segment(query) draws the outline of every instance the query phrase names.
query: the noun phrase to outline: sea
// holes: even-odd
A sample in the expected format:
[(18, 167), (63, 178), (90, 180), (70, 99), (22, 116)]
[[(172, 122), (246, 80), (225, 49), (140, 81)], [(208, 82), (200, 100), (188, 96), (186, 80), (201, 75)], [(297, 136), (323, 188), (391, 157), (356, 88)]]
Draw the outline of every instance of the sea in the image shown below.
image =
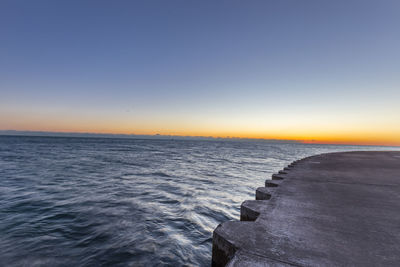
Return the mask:
[(54, 137), (0, 136), (0, 266), (211, 266), (212, 231), (221, 223), (230, 220), (239, 220), (240, 206), (244, 200), (254, 199), (255, 189), (263, 185), (265, 180), (294, 160), (315, 154), (340, 151), (399, 150), (399, 147), (357, 146), (326, 145), (240, 140), (190, 140)]

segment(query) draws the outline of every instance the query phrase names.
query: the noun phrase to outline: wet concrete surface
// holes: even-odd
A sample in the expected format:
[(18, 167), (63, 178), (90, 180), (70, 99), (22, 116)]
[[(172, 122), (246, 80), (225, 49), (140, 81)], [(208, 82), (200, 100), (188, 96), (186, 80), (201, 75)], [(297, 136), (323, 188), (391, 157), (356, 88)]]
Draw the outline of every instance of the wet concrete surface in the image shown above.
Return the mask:
[(400, 152), (349, 152), (324, 154), (310, 157), (294, 162), (267, 181), (264, 187), (256, 189), (256, 200), (246, 200), (241, 207), (241, 221), (229, 221), (221, 224), (214, 230), (212, 266), (394, 266), (400, 266)]

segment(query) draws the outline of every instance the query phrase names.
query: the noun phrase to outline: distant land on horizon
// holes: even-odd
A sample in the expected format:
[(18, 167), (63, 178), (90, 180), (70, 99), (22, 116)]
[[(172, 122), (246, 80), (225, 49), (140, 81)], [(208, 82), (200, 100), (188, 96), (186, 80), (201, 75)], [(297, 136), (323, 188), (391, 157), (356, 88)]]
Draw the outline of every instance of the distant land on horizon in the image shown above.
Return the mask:
[(64, 132), (40, 131), (31, 131), (9, 130), (0, 130), (0, 136), (24, 136), (47, 137), (65, 137), (88, 138), (109, 138), (132, 139), (142, 139), (165, 140), (198, 140), (221, 141), (257, 141), (273, 143), (279, 143), (284, 144), (293, 143), (333, 145), (356, 146), (376, 146), (399, 147), (392, 145), (375, 145), (353, 144), (343, 144), (325, 143), (314, 140), (309, 141), (303, 140), (270, 139), (262, 138), (252, 138), (230, 137), (195, 136), (166, 135), (158, 134), (151, 135), (127, 134), (96, 133)]
[(163, 135), (159, 134), (151, 135), (125, 134), (98, 133), (90, 133), (68, 132), (62, 132), (40, 131), (30, 131), (8, 130), (0, 130), (0, 135), (3, 136), (7, 135), (10, 136), (27, 136), (60, 137), (86, 137), (109, 138), (144, 139), (157, 139), (164, 140), (168, 139), (181, 140), (212, 140), (237, 141), (241, 140), (252, 141), (263, 141), (273, 143), (302, 143), (302, 140), (296, 140), (274, 139), (251, 138), (229, 137), (223, 137), (201, 136), (191, 136), (169, 135)]

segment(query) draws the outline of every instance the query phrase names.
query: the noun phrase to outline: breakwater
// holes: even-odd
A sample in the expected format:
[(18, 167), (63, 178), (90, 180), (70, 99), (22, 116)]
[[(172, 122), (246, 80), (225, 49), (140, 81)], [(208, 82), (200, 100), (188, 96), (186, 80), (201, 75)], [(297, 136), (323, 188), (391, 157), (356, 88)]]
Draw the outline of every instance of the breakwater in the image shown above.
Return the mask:
[(247, 200), (242, 203), (240, 221), (228, 221), (221, 224), (213, 231), (212, 266), (399, 266), (400, 259), (400, 152), (351, 152), (322, 154), (295, 161), (266, 181), (264, 186), (256, 189), (255, 200)]

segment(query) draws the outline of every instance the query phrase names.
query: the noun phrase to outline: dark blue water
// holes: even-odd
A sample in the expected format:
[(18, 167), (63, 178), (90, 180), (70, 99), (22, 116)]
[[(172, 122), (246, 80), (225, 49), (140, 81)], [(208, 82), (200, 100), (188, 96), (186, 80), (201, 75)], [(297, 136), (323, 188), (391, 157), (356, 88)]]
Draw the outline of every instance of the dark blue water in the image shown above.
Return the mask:
[(0, 266), (99, 266), (103, 265), (138, 266), (173, 265), (206, 266), (210, 265), (212, 232), (220, 222), (239, 218), (239, 208), (242, 201), (254, 198), (255, 188), (263, 185), (264, 180), (293, 160), (321, 152), (356, 150), (387, 150), (391, 148), (292, 144), (273, 144), (265, 142), (150, 140), (83, 138), (36, 137), (2, 137), (0, 143)]

